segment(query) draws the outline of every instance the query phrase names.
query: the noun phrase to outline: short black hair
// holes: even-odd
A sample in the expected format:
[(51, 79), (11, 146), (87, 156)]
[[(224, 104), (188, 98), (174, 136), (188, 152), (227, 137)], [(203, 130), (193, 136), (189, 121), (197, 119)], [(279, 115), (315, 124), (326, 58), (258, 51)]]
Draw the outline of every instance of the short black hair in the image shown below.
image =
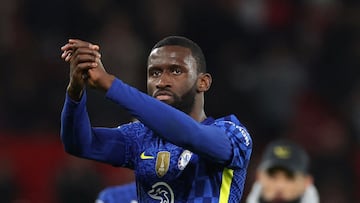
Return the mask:
[(167, 46), (171, 46), (171, 45), (184, 47), (190, 49), (193, 56), (196, 61), (197, 65), (197, 69), (198, 73), (205, 73), (206, 71), (206, 64), (205, 57), (202, 50), (201, 49), (198, 44), (187, 38), (182, 36), (168, 36), (156, 43), (152, 49), (153, 50), (160, 47)]

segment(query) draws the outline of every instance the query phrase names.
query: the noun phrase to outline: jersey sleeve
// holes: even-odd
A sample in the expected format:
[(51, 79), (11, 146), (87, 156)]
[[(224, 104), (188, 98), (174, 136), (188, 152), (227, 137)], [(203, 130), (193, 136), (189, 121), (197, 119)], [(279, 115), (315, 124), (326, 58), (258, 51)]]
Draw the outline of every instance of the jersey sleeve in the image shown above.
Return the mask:
[(79, 157), (95, 160), (114, 165), (129, 165), (131, 160), (129, 151), (131, 147), (131, 143), (130, 139), (135, 139), (127, 134), (131, 131), (130, 127), (118, 128), (108, 128), (92, 127), (90, 121), (86, 108), (86, 91), (79, 102), (74, 102), (66, 93), (66, 97), (61, 115), (61, 128), (60, 135), (66, 152)]
[(231, 141), (232, 149), (232, 157), (227, 167), (233, 169), (242, 168), (246, 168), (249, 163), (252, 151), (252, 139), (246, 128), (242, 125), (234, 115), (231, 115), (226, 117), (215, 120), (215, 125), (220, 128), (224, 129), (227, 135)]
[(224, 164), (232, 160), (234, 151), (234, 147), (238, 147), (229, 137), (225, 129), (212, 125), (204, 125), (196, 121), (188, 115), (152, 97), (143, 93), (132, 87), (127, 85), (118, 79), (115, 79), (112, 85), (106, 94), (106, 97), (127, 110), (147, 127), (155, 132), (156, 134), (178, 146), (185, 148), (192, 151), (217, 163)]

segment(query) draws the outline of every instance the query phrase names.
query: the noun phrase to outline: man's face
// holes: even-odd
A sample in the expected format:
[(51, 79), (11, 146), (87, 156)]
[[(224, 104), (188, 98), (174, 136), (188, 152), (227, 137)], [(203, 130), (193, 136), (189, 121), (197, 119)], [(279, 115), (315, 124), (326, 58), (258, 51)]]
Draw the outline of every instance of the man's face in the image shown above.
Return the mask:
[(147, 84), (148, 94), (159, 100), (164, 102), (186, 113), (190, 113), (194, 104), (197, 87), (197, 64), (191, 53), (190, 49), (179, 46), (165, 46), (154, 49), (150, 54), (148, 60), (148, 71)]
[(302, 196), (306, 189), (306, 187), (310, 185), (312, 181), (311, 175), (307, 175), (300, 173), (290, 173), (283, 170), (275, 170), (270, 172), (268, 171), (258, 171), (258, 180), (262, 186), (262, 199), (266, 202), (291, 202), (297, 199)]

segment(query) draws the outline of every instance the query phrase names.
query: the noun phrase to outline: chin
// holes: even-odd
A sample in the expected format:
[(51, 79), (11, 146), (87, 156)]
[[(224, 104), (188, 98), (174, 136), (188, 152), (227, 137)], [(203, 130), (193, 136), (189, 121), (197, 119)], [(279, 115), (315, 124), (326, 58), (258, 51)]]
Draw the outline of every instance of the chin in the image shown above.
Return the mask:
[(173, 106), (173, 101), (169, 100), (158, 100), (165, 103), (171, 106)]

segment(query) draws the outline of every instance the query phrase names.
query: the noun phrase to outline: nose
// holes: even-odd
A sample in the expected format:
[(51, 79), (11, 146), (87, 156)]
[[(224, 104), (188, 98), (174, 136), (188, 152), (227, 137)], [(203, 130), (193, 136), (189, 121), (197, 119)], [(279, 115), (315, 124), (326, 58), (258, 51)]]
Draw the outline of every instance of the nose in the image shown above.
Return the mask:
[(156, 83), (156, 88), (161, 89), (171, 87), (171, 78), (167, 75), (169, 74), (165, 74), (165, 73), (161, 75), (158, 79)]

